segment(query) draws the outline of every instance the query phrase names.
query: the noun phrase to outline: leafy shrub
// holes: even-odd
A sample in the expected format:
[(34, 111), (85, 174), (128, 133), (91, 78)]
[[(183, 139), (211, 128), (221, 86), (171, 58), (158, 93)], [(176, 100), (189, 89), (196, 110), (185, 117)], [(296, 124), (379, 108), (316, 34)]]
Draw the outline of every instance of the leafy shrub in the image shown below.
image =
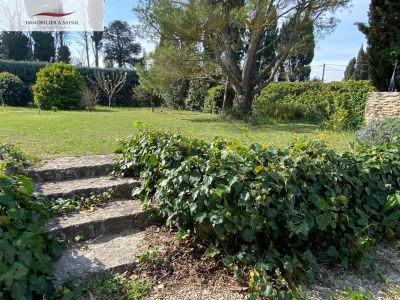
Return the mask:
[(168, 88), (169, 89), (164, 89), (162, 94), (161, 97), (163, 98), (165, 103), (167, 107), (177, 109), (181, 109), (185, 108), (185, 100), (187, 97), (189, 85), (189, 81), (185, 80), (180, 80), (173, 85)]
[[(218, 85), (208, 90), (205, 99), (203, 110), (203, 112), (208, 113), (212, 113), (217, 114), (222, 112), (224, 103), (225, 86), (223, 85)], [(234, 95), (234, 90), (230, 87), (229, 86), (227, 97), (227, 103), (225, 103), (225, 110), (230, 110), (231, 106), (232, 107)]]
[(162, 105), (163, 99), (139, 85), (134, 88), (133, 89), (132, 94), (132, 98), (134, 106), (143, 107), (158, 107)]
[[(260, 96), (255, 99), (253, 109), (253, 119), (257, 122), (263, 123), (268, 117), (288, 121), (307, 121), (319, 123), (324, 123), (329, 126), (333, 125), (338, 128), (345, 129), (358, 127), (363, 124), (365, 105), (368, 93), (374, 90), (369, 81), (344, 81), (342, 82), (323, 83), (317, 82), (285, 83), (274, 83), (267, 86), (262, 92)], [(345, 110), (348, 112), (348, 116), (344, 118)], [(339, 121), (343, 123), (338, 124)]]
[(400, 137), (400, 118), (389, 118), (381, 120), (375, 120), (371, 122), (365, 127), (359, 130), (356, 134), (356, 138), (360, 143), (369, 144), (379, 144), (386, 143), (395, 137)]
[(0, 75), (0, 105), (19, 106), (24, 106), (28, 104), (29, 99), (27, 87), (24, 84), (21, 79), (14, 75), (10, 73), (6, 72), (2, 72)]
[[(132, 89), (138, 82), (138, 76), (134, 70), (118, 69), (97, 68), (81, 67), (76, 67), (78, 71), (85, 79), (87, 84), (90, 84), (89, 78), (93, 79), (95, 74), (99, 72), (105, 73), (110, 75), (114, 72), (122, 72), (127, 73), (127, 83), (113, 100), (116, 105), (123, 106), (127, 106), (131, 105)], [(17, 76), (28, 86), (36, 83), (37, 77), (37, 73), (43, 68), (51, 64), (43, 62), (23, 61), (16, 61), (0, 60), (0, 72), (8, 72)], [(107, 100), (104, 96), (100, 98), (100, 104), (107, 105)], [(33, 102), (33, 96), (29, 93), (27, 101), (29, 102)]]
[(215, 246), (224, 250), (224, 263), (231, 268), (235, 262), (243, 265), (239, 269), (249, 270), (250, 284), (254, 291), (264, 296), (274, 296), (279, 289), (288, 287), (287, 281), (296, 278), (312, 278), (319, 261), (339, 263), (348, 268), (356, 263), (361, 266), (368, 265), (366, 251), (374, 241), (382, 235), (393, 238), (395, 234), (395, 226), (400, 217), (400, 181), (400, 140), (395, 140), (384, 145), (372, 146), (362, 146), (341, 154), (327, 148), (323, 143), (310, 141), (292, 143), (285, 149), (267, 148), (254, 144), (248, 148), (232, 145), (218, 138), (210, 144), (200, 140), (186, 138), (180, 135), (145, 128), (132, 138), (126, 141), (122, 157), (116, 165), (116, 172), (129, 176), (140, 175), (142, 186), (134, 192), (140, 195), (145, 206), (157, 205), (167, 218), (169, 224), (176, 224), (181, 230), (202, 233), (208, 232), (214, 239)]
[(35, 104), (36, 103), (40, 108), (48, 110), (56, 106), (59, 109), (77, 109), (82, 107), (81, 99), (81, 95), (84, 85), (84, 79), (73, 66), (62, 63), (55, 63), (55, 64), (47, 66), (40, 70), (37, 75), (37, 82), (33, 87)]
[(21, 171), (22, 169), (30, 166), (31, 157), (26, 154), (14, 145), (10, 144), (2, 143), (0, 140), (0, 165), (2, 165), (2, 170), (9, 174), (12, 172)]
[(185, 101), (185, 108), (190, 110), (193, 111), (201, 111), (203, 110), (205, 98), (210, 85), (208, 82), (200, 80), (191, 80), (189, 84), (188, 95)]
[(60, 253), (60, 248), (58, 243), (48, 238), (43, 229), (48, 217), (47, 208), (43, 201), (33, 194), (33, 184), (30, 179), (21, 175), (7, 175), (0, 170), (0, 271), (0, 299), (36, 299), (40, 295), (46, 294), (52, 292), (52, 284), (48, 278), (51, 262), (51, 256)]

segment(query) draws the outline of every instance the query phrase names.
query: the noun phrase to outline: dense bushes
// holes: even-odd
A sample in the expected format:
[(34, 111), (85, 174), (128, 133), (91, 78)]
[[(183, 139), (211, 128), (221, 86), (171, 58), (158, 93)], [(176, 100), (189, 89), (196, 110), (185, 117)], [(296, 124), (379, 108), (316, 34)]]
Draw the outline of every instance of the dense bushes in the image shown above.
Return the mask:
[(60, 245), (55, 241), (48, 238), (44, 231), (44, 224), (49, 219), (46, 201), (33, 194), (33, 184), (30, 179), (22, 175), (17, 175), (12, 172), (27, 164), (26, 156), (17, 149), (9, 145), (0, 144), (0, 299), (39, 299), (39, 295), (50, 294), (53, 289), (49, 276), (51, 257), (60, 253)]
[[(213, 113), (217, 114), (222, 112), (224, 104), (223, 101), (224, 103), (225, 86), (223, 85), (220, 85), (213, 87), (207, 91), (207, 95), (206, 95), (204, 103), (203, 112), (208, 113)], [(234, 95), (234, 90), (230, 87), (229, 86), (227, 93), (227, 99), (225, 105), (225, 110), (229, 110), (232, 107)]]
[(45, 67), (38, 72), (36, 84), (33, 86), (34, 98), (35, 103), (42, 109), (51, 109), (55, 107), (59, 109), (78, 109), (82, 107), (81, 97), (84, 84), (84, 80), (74, 66), (63, 63), (56, 63)]
[(358, 131), (356, 135), (357, 140), (362, 143), (371, 145), (372, 144), (378, 144), (385, 143), (389, 141), (394, 137), (400, 137), (400, 118), (390, 118), (382, 120), (375, 120), (370, 123), (366, 126)]
[(254, 101), (253, 114), (255, 121), (260, 122), (266, 121), (268, 117), (288, 121), (308, 121), (320, 123), (325, 122), (326, 125), (335, 129), (345, 129), (358, 127), (362, 124), (364, 117), (365, 104), (368, 94), (373, 88), (369, 81), (346, 81), (342, 82), (323, 83), (315, 82), (289, 83), (275, 83), (268, 85)]
[(24, 84), (21, 79), (14, 75), (10, 73), (6, 72), (2, 72), (0, 75), (0, 105), (19, 106), (24, 106), (28, 104), (29, 98), (27, 88)]
[[(132, 88), (137, 85), (138, 78), (136, 73), (134, 70), (118, 69), (97, 68), (79, 67), (78, 65), (77, 69), (80, 74), (84, 77), (88, 84), (91, 83), (87, 79), (88, 77), (92, 79), (97, 72), (102, 72), (107, 74), (111, 74), (114, 72), (127, 72), (127, 82), (120, 92), (115, 97), (113, 102), (120, 106), (127, 106), (132, 105)], [(36, 73), (50, 63), (38, 62), (30, 62), (0, 60), (0, 72), (9, 72), (19, 77), (24, 82), (26, 86), (29, 86), (36, 83)], [(106, 105), (107, 101), (106, 97), (102, 96), (99, 103)], [(30, 94), (29, 102), (33, 102), (32, 96)]]
[(207, 92), (210, 87), (210, 83), (203, 80), (192, 80), (189, 84), (188, 94), (185, 103), (185, 108), (192, 111), (202, 111), (204, 106), (204, 101), (207, 94)]
[(133, 89), (132, 94), (132, 96), (133, 106), (142, 107), (159, 107), (163, 103), (163, 99), (139, 85), (138, 85)]
[(376, 238), (383, 235), (394, 239), (395, 225), (399, 220), (400, 206), (400, 141), (396, 140), (380, 146), (361, 146), (354, 150), (341, 154), (329, 149), (321, 142), (296, 142), (283, 149), (265, 148), (255, 144), (248, 148), (235, 146), (217, 138), (211, 145), (199, 140), (192, 140), (176, 134), (148, 129), (142, 131), (123, 145), (123, 155), (116, 167), (117, 172), (127, 175), (139, 175), (143, 186), (134, 192), (141, 196), (145, 205), (157, 204), (168, 219), (169, 224), (176, 223), (181, 230), (202, 233), (207, 232), (214, 236), (215, 254), (222, 248), (225, 264), (233, 268), (234, 262), (245, 265), (237, 269), (249, 270), (251, 287), (261, 295), (270, 296), (287, 283), (288, 279), (313, 277), (318, 261), (340, 263), (347, 268), (357, 262), (361, 266), (367, 265), (366, 251)]

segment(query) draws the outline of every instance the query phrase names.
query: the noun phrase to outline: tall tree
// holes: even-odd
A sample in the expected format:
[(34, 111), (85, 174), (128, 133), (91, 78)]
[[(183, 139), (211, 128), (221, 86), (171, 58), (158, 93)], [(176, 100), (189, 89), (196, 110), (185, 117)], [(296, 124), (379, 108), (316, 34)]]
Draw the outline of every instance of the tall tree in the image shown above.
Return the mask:
[(355, 73), (356, 65), (357, 61), (356, 58), (352, 58), (349, 62), (346, 68), (344, 75), (344, 80), (354, 80), (355, 78)]
[[(322, 32), (326, 29), (332, 29), (336, 23), (333, 14), (335, 10), (348, 4), (351, 0), (276, 0), (242, 1), (238, 6), (236, 0), (221, 1), (199, 0), (145, 0), (142, 4), (135, 9), (142, 24), (144, 24), (143, 32), (163, 42), (149, 58), (147, 68), (141, 71), (142, 78), (146, 80), (164, 80), (163, 75), (170, 81), (175, 75), (188, 78), (208, 75), (207, 69), (211, 64), (218, 67), (229, 80), (235, 91), (234, 112), (239, 115), (245, 115), (251, 111), (254, 96), (275, 79), (275, 75), (292, 50), (302, 41), (303, 32), (310, 21)], [(279, 24), (277, 36), (267, 45), (263, 44), (263, 35), (266, 28), (271, 28), (274, 24)], [(271, 46), (275, 49), (275, 54), (271, 61), (260, 68), (256, 67), (259, 61), (260, 55), (266, 51), (270, 51)], [(284, 27), (280, 24), (290, 24)]]
[(33, 58), (36, 60), (41, 61), (50, 62), (54, 60), (56, 55), (55, 54), (56, 50), (55, 49), (55, 42), (54, 38), (50, 32), (32, 32), (31, 34), (33, 42), (34, 51), (33, 52)]
[(134, 66), (138, 61), (138, 59), (134, 57), (141, 53), (141, 48), (140, 44), (135, 42), (135, 37), (132, 29), (130, 25), (126, 22), (117, 20), (112, 22), (105, 30), (104, 35), (104, 45), (105, 61), (112, 64), (116, 63), (119, 68), (126, 67), (124, 66), (128, 65)]
[(283, 64), (284, 76), (286, 81), (293, 82), (306, 81), (310, 80), (311, 68), (310, 64), (311, 64), (314, 58), (315, 42), (314, 29), (314, 25), (312, 21), (306, 23), (302, 32), (302, 36), (298, 43), (297, 47), (293, 47), (293, 49), (286, 60)]
[(362, 46), (359, 51), (357, 56), (355, 70), (354, 75), (354, 79), (357, 80), (367, 80), (369, 79), (368, 70), (368, 56), (366, 52), (364, 51), (363, 46)]
[(57, 56), (57, 61), (59, 62), (63, 62), (69, 64), (71, 61), (71, 53), (69, 47), (65, 45), (58, 47)]
[(369, 67), (369, 72), (370, 78), (377, 89), (387, 92), (394, 69), (395, 61), (400, 59), (400, 1), (396, 0), (372, 0), (369, 9), (369, 24), (359, 24), (359, 30), (364, 33), (368, 41), (368, 48), (367, 48)]
[(21, 32), (2, 32), (0, 35), (1, 52), (1, 56), (6, 59), (17, 60), (25, 60), (29, 59), (30, 48), (29, 45), (29, 39), (26, 35)]
[(93, 31), (92, 37), (91, 35), (93, 52), (95, 56), (95, 66), (98, 67), (99, 67), (99, 57), (101, 49), (103, 45), (103, 42), (104, 32), (98, 31), (94, 32)]

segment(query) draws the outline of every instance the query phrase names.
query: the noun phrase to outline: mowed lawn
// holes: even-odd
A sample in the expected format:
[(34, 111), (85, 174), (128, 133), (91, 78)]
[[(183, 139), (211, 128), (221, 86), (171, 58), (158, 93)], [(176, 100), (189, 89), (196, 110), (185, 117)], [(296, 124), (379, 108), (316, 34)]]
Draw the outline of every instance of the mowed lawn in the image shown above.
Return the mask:
[(255, 142), (267, 145), (283, 146), (292, 140), (298, 138), (310, 138), (323, 139), (330, 145), (339, 150), (345, 150), (354, 139), (354, 133), (350, 132), (340, 133), (320, 130), (317, 125), (294, 123), (275, 123), (263, 126), (254, 126), (238, 121), (222, 120), (216, 115), (164, 109), (159, 109), (155, 112), (151, 112), (148, 108), (108, 108), (98, 107), (95, 112), (79, 111), (40, 111), (34, 108), (16, 108), (2, 107), (0, 111), (0, 141), (16, 144), (24, 150), (40, 159), (47, 159), (56, 157), (76, 155), (103, 154), (112, 153), (116, 144), (116, 139), (125, 138), (135, 133), (137, 129), (133, 124), (137, 121), (153, 125), (158, 128), (180, 131), (190, 136), (210, 141), (216, 136), (221, 136), (230, 141), (235, 141), (245, 144)]

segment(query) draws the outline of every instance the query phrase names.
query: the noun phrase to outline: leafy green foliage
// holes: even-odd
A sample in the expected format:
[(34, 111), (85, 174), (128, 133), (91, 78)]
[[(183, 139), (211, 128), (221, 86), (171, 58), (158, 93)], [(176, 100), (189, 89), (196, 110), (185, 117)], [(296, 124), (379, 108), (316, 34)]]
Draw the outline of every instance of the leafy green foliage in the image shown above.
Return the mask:
[(385, 143), (389, 141), (395, 137), (400, 137), (400, 118), (388, 118), (381, 120), (375, 120), (371, 122), (366, 126), (358, 131), (356, 135), (357, 140), (361, 143), (368, 144), (378, 144)]
[(396, 223), (400, 217), (400, 203), (395, 195), (400, 189), (400, 140), (395, 140), (384, 145), (370, 146), (361, 146), (351, 151), (340, 154), (327, 148), (322, 142), (304, 141), (293, 143), (284, 149), (265, 148), (255, 143), (248, 148), (228, 143), (218, 138), (211, 144), (195, 139), (189, 139), (177, 134), (145, 128), (134, 137), (126, 141), (122, 157), (116, 165), (116, 171), (126, 176), (140, 176), (142, 186), (134, 191), (140, 196), (145, 206), (157, 205), (167, 218), (168, 224), (175, 224), (184, 232), (189, 231), (212, 237), (223, 251), (228, 266), (234, 261), (247, 267), (241, 269), (248, 270), (249, 283), (255, 292), (265, 296), (274, 296), (278, 290), (288, 288), (287, 282), (295, 278), (312, 279), (318, 262), (341, 263), (344, 267), (369, 265), (366, 252), (375, 239), (383, 235), (394, 235)]
[(2, 166), (2, 170), (8, 174), (24, 168), (29, 167), (31, 163), (32, 157), (26, 154), (17, 147), (11, 144), (3, 143), (0, 140), (0, 163)]
[(98, 207), (104, 206), (107, 202), (108, 203), (112, 200), (114, 191), (112, 189), (100, 194), (91, 193), (89, 197), (77, 197), (69, 199), (65, 199), (61, 198), (51, 202), (50, 207), (50, 212), (55, 215), (62, 215), (68, 213), (84, 210), (94, 209)]
[[(93, 80), (95, 74), (99, 72), (104, 73), (107, 75), (111, 75), (116, 72), (122, 72), (127, 73), (127, 82), (120, 92), (115, 96), (114, 101), (115, 104), (121, 106), (127, 106), (132, 105), (132, 88), (137, 84), (138, 78), (136, 72), (133, 70), (122, 69), (92, 68), (80, 66), (82, 67), (76, 67), (78, 71), (85, 79), (87, 84), (90, 84), (89, 78)], [(0, 60), (0, 72), (8, 72), (17, 76), (27, 85), (31, 85), (35, 83), (37, 78), (36, 75), (40, 70), (50, 63), (27, 61), (12, 61)], [(29, 94), (26, 102), (33, 102), (32, 95)], [(100, 100), (100, 104), (107, 104), (104, 96)]]
[(163, 99), (142, 86), (139, 85), (134, 88), (132, 92), (132, 96), (133, 106), (144, 107), (158, 107), (162, 105)]
[[(394, 69), (395, 61), (400, 59), (400, 47), (399, 43), (400, 37), (400, 33), (398, 29), (400, 14), (400, 2), (397, 0), (386, 0), (384, 1), (371, 1), (369, 11), (369, 20), (368, 24), (359, 24), (359, 29), (366, 37), (368, 41), (368, 48), (367, 48), (369, 67), (369, 73), (371, 81), (376, 88), (381, 91), (386, 91), (388, 90)], [(396, 85), (398, 88), (399, 78), (397, 78)]]
[(6, 72), (2, 72), (0, 75), (0, 105), (19, 106), (24, 106), (28, 104), (29, 97), (27, 88), (21, 80), (16, 76), (10, 73)]
[(192, 111), (202, 111), (204, 104), (205, 98), (207, 94), (208, 89), (210, 88), (210, 83), (205, 81), (199, 80), (191, 80), (189, 84), (188, 94), (186, 99), (185, 102), (185, 108)]
[(124, 276), (108, 273), (104, 276), (98, 277), (93, 280), (86, 282), (77, 278), (73, 278), (63, 285), (57, 288), (53, 296), (56, 299), (77, 299), (81, 300), (86, 299), (97, 299), (102, 300), (113, 299), (136, 300), (142, 300), (147, 299), (146, 296), (148, 288), (145, 283), (133, 280)]
[(81, 95), (84, 85), (84, 80), (75, 67), (62, 63), (55, 63), (55, 64), (47, 66), (40, 70), (37, 74), (37, 81), (33, 88), (35, 103), (41, 108), (47, 110), (51, 109), (52, 107), (56, 107), (59, 109), (77, 109), (82, 107), (81, 99)]
[(203, 112), (208, 113), (213, 113), (217, 114), (222, 112), (224, 108), (226, 110), (224, 111), (230, 110), (232, 107), (234, 96), (234, 91), (232, 87), (228, 87), (227, 99), (226, 100), (225, 107), (222, 106), (224, 106), (224, 102), (225, 86), (223, 85), (219, 85), (209, 89), (205, 98), (203, 110)]
[(21, 175), (5, 175), (5, 173), (0, 171), (0, 299), (32, 299), (44, 294), (52, 292), (52, 285), (48, 278), (48, 273), (50, 272), (51, 256), (59, 253), (60, 249), (59, 245), (56, 241), (50, 240), (44, 232), (44, 225), (48, 218), (47, 208), (44, 200), (33, 194), (33, 184), (30, 179)]
[[(341, 129), (345, 129), (358, 127), (363, 123), (365, 106), (368, 93), (374, 90), (368, 81), (345, 81), (343, 82), (334, 82), (325, 84), (317, 82), (287, 83), (279, 83), (271, 84), (264, 89), (259, 97), (255, 98), (253, 113), (253, 117), (256, 122), (265, 122), (267, 117), (288, 121), (298, 120), (315, 122), (320, 123), (324, 122), (328, 125), (333, 124)], [(347, 117), (344, 117), (344, 110), (347, 110)], [(334, 119), (330, 124), (330, 118)], [(342, 121), (338, 125), (338, 120)]]

